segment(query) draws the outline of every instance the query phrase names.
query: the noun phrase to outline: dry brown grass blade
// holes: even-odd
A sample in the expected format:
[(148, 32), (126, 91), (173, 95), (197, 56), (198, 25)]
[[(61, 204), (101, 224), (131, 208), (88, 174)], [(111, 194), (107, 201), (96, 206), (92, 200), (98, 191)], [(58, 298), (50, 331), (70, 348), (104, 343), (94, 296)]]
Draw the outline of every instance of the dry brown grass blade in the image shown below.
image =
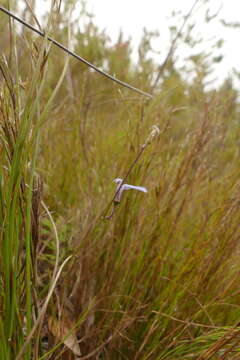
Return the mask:
[(236, 338), (240, 335), (240, 329), (238, 329), (238, 327), (239, 323), (236, 327), (230, 330), (217, 341), (211, 346), (201, 355), (195, 360), (208, 360), (212, 358), (223, 346), (227, 345), (231, 341)]

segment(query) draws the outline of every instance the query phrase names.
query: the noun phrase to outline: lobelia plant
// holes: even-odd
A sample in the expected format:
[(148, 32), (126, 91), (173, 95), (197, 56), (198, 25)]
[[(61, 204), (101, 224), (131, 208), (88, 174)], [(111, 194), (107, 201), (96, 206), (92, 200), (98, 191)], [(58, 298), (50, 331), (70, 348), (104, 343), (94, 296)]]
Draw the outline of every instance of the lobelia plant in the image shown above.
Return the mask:
[(114, 204), (116, 205), (120, 204), (121, 199), (122, 195), (122, 193), (126, 190), (135, 190), (146, 193), (149, 191), (144, 187), (140, 186), (136, 186), (127, 184), (123, 184), (123, 179), (119, 178), (117, 178), (113, 180), (113, 181), (118, 184), (117, 187), (116, 195), (114, 200)]

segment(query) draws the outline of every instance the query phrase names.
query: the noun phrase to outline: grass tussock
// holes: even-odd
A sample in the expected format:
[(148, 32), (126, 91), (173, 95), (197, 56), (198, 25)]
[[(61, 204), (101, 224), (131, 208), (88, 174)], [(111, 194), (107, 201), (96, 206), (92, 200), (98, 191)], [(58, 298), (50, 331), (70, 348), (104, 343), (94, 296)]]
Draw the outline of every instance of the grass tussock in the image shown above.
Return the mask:
[[(21, 359), (112, 359), (157, 360), (198, 359), (239, 359), (239, 240), (240, 236), (239, 187), (239, 108), (236, 91), (228, 78), (217, 90), (205, 90), (204, 85), (208, 72), (203, 54), (195, 63), (195, 76), (191, 84), (181, 76), (172, 53), (161, 73), (161, 81), (155, 89), (153, 100), (146, 99), (116, 85), (53, 47), (46, 39), (39, 39), (23, 29), (19, 32), (9, 19), (1, 15), (1, 25), (5, 30), (0, 61), (0, 333), (0, 360)], [(139, 49), (140, 58), (138, 65), (133, 65), (130, 57), (131, 45), (120, 36), (117, 44), (110, 44), (107, 36), (94, 26), (90, 16), (83, 34), (74, 24), (69, 24), (63, 11), (53, 1), (45, 31), (65, 45), (69, 38), (69, 27), (73, 27), (75, 50), (84, 57), (144, 91), (151, 92), (158, 68), (146, 55), (150, 47), (151, 34), (145, 33)], [(147, 194), (132, 191), (124, 192), (121, 201), (108, 221), (105, 217), (111, 213), (116, 189), (113, 179), (118, 177), (125, 178), (127, 183), (144, 186), (149, 190)], [(157, 126), (161, 133), (151, 136), (152, 126)], [(27, 7), (23, 15), (30, 16)], [(68, 1), (61, 5), (67, 10)]]

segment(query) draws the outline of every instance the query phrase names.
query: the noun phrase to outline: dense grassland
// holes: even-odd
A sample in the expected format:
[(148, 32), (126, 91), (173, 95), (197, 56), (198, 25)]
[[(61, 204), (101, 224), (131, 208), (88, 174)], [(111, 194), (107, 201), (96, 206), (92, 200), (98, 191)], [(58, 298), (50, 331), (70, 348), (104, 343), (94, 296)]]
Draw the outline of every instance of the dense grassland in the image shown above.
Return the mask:
[[(69, 24), (66, 10), (59, 13), (56, 1), (44, 30), (65, 45), (72, 37), (75, 51), (98, 66), (139, 88), (153, 94), (153, 99), (147, 99), (104, 78), (76, 60), (69, 57), (46, 40), (37, 37), (28, 30), (17, 28), (7, 16), (1, 14), (0, 101), (0, 360), (81, 359), (118, 360), (239, 359), (240, 322), (239, 261), (240, 219), (239, 144), (239, 107), (236, 93), (229, 78), (216, 90), (205, 90), (204, 85), (209, 67), (215, 64), (203, 54), (193, 57), (194, 73), (191, 83), (181, 76), (172, 53), (161, 71), (160, 81), (152, 89), (159, 70), (149, 56), (151, 34), (146, 32), (139, 49), (140, 58), (138, 64), (133, 64), (130, 55), (131, 44), (120, 36), (117, 44), (111, 44), (106, 34), (98, 30), (85, 14), (85, 31), (81, 33), (75, 24)], [(111, 213), (116, 185), (112, 180), (117, 177), (126, 178), (127, 183), (146, 187), (149, 193), (125, 192), (111, 219), (104, 218)], [(153, 139), (149, 138), (154, 124), (161, 130)], [(36, 25), (29, 9), (22, 15)], [(190, 29), (185, 35), (190, 42)], [(67, 10), (67, 0), (62, 6)], [(72, 27), (72, 36), (67, 30)]]

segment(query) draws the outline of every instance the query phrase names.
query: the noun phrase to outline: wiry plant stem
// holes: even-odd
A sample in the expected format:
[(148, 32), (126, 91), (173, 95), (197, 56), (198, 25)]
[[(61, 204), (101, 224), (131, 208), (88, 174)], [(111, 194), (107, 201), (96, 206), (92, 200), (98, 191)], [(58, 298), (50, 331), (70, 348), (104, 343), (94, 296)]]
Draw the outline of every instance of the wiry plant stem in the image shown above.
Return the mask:
[(31, 25), (8, 10), (6, 9), (2, 6), (0, 6), (0, 11), (1, 11), (13, 18), (39, 35), (43, 37), (47, 37), (48, 41), (49, 41), (61, 49), (77, 59), (89, 67), (95, 70), (95, 71), (108, 78), (122, 86), (127, 88), (140, 94), (149, 98), (150, 98), (154, 97), (152, 95), (129, 84), (124, 82), (121, 80), (115, 77), (100, 69), (79, 55), (70, 50), (66, 47), (51, 37), (46, 35), (45, 33), (35, 28)]

